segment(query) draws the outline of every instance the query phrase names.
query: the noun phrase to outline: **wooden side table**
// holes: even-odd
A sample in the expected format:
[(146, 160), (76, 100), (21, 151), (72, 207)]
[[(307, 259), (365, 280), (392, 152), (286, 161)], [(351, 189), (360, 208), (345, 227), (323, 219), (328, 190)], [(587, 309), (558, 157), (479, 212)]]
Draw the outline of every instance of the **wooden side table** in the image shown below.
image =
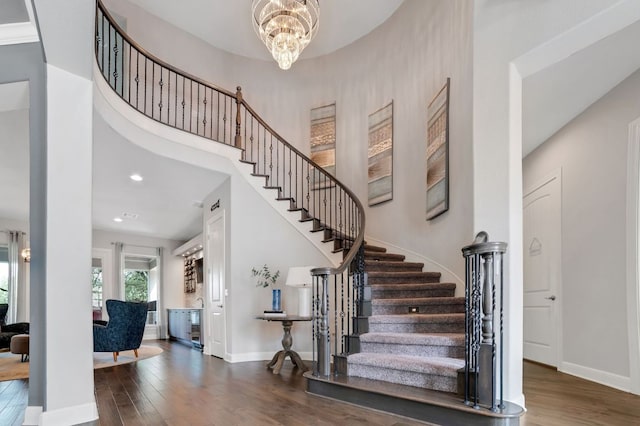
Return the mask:
[(281, 342), (283, 349), (277, 352), (272, 359), (267, 365), (267, 368), (272, 368), (272, 373), (278, 375), (287, 356), (291, 359), (292, 363), (303, 372), (307, 371), (308, 368), (297, 353), (291, 349), (293, 341), (291, 334), (291, 328), (294, 322), (303, 321), (311, 321), (312, 317), (304, 317), (289, 315), (281, 317), (261, 316), (255, 318), (268, 321), (282, 322), (284, 334)]

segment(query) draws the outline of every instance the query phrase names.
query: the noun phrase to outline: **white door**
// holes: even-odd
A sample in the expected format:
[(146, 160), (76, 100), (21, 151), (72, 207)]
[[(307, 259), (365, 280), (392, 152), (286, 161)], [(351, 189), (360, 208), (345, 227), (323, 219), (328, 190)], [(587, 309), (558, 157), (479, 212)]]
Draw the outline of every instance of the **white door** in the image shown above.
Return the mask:
[(561, 286), (561, 173), (558, 171), (541, 183), (525, 193), (523, 202), (524, 260), (524, 328), (523, 332), (524, 346), (524, 358), (552, 366), (558, 366), (558, 345), (561, 304), (559, 291)]
[(224, 211), (221, 212), (207, 221), (206, 238), (206, 274), (207, 298), (206, 309), (208, 321), (205, 332), (207, 336), (204, 352), (217, 357), (224, 358), (226, 350), (225, 288), (225, 224)]

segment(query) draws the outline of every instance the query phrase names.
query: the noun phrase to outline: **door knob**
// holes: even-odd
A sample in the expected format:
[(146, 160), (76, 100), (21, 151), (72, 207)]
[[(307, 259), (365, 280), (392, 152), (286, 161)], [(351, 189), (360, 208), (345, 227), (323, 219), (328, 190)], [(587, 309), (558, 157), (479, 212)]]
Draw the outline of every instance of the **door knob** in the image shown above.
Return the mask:
[(219, 304), (217, 305), (219, 308), (223, 308), (223, 304)]
[(545, 299), (554, 301), (556, 298), (556, 296), (554, 295), (549, 296), (551, 297), (545, 297)]

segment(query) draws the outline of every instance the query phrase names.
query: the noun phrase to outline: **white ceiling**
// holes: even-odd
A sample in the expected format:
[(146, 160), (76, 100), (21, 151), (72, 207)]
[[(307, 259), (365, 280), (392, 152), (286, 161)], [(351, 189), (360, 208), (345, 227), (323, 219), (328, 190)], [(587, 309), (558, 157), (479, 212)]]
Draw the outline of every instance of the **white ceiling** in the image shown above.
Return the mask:
[[(251, 0), (129, 0), (156, 16), (190, 33), (216, 47), (246, 57), (269, 60), (271, 57), (266, 48), (258, 38), (252, 27)], [(319, 29), (317, 35), (301, 55), (299, 59), (310, 58), (327, 54), (339, 49), (366, 35), (389, 18), (404, 0), (320, 0), (320, 8)]]
[(627, 27), (601, 40), (557, 63), (538, 72), (523, 80), (523, 158), (574, 118), (640, 67), (640, 50), (637, 45), (640, 38), (640, 21)]
[[(202, 232), (202, 210), (201, 203), (206, 196), (224, 181), (225, 175), (154, 154), (129, 142), (108, 126), (98, 114), (94, 114), (93, 177), (93, 228), (98, 229), (133, 233), (185, 241)], [(128, 177), (136, 172), (145, 178), (142, 182), (134, 182)], [(125, 219), (120, 223), (113, 222), (114, 216)], [(139, 216), (135, 219), (126, 218), (125, 213)]]

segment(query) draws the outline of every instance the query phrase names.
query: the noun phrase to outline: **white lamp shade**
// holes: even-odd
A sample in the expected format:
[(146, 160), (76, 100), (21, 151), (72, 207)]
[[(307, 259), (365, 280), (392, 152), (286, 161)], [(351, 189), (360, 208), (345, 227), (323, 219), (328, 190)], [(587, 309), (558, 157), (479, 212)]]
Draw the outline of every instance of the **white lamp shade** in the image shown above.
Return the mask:
[(301, 267), (290, 267), (288, 271), (286, 282), (286, 286), (299, 287), (310, 287), (312, 283), (311, 269), (315, 269), (315, 266), (303, 266)]

